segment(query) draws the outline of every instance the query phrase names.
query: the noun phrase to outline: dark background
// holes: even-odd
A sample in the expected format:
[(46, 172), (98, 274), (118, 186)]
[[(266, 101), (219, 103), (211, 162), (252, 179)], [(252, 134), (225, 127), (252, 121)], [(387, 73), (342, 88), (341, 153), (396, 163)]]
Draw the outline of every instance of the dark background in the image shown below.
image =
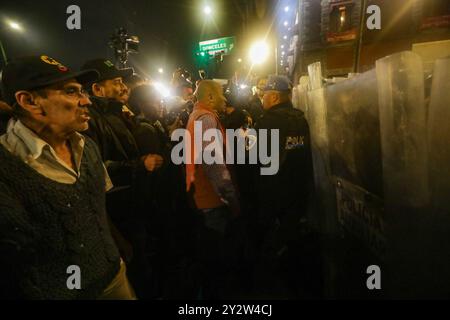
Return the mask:
[[(108, 45), (109, 39), (118, 27), (125, 27), (131, 35), (138, 35), (141, 41), (140, 53), (131, 56), (129, 61), (136, 71), (149, 76), (157, 77), (157, 68), (163, 67), (167, 78), (175, 67), (182, 66), (194, 72), (194, 55), (200, 41), (218, 37), (238, 35), (241, 31), (242, 21), (239, 12), (239, 0), (215, 0), (210, 2), (214, 5), (214, 21), (206, 22), (203, 13), (203, 8), (206, 0), (165, 0), (161, 1), (143, 0), (135, 1), (113, 0), (64, 0), (52, 1), (20, 0), (16, 1), (2, 0), (0, 4), (0, 39), (3, 43), (9, 59), (18, 56), (34, 54), (47, 54), (74, 68), (79, 68), (86, 60), (101, 57), (114, 58), (113, 51)], [(67, 6), (77, 4), (81, 10), (81, 30), (68, 30), (66, 26), (67, 19), (70, 15), (66, 13)], [(7, 19), (17, 21), (25, 30), (21, 33), (15, 32), (9, 29), (5, 23)]]

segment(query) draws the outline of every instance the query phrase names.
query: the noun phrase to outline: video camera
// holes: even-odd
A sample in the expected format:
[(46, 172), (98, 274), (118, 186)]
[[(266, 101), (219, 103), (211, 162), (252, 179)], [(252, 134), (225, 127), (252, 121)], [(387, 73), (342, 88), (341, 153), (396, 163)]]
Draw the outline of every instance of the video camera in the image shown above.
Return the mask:
[(168, 125), (172, 125), (178, 118), (181, 122), (181, 126), (186, 127), (191, 113), (195, 104), (191, 101), (179, 103), (179, 101), (166, 101), (166, 106), (167, 113), (165, 117), (165, 123)]
[(121, 68), (125, 68), (128, 60), (128, 55), (132, 53), (138, 53), (139, 49), (140, 39), (136, 36), (130, 36), (125, 28), (119, 28), (113, 36), (111, 36), (109, 44), (112, 49), (114, 49), (116, 60), (119, 61)]

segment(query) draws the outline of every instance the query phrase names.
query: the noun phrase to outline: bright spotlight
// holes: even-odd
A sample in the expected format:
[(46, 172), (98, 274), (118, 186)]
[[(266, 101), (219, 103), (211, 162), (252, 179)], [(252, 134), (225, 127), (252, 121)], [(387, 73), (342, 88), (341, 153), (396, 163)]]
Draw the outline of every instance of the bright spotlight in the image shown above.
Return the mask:
[(238, 63), (242, 63), (242, 59), (240, 57), (237, 61)]
[(252, 45), (252, 46), (250, 50), (250, 59), (253, 64), (261, 64), (266, 61), (269, 55), (269, 46), (263, 41), (259, 41)]
[(289, 6), (286, 6), (284, 9), (285, 12), (289, 12), (289, 8), (290, 10)]
[(11, 21), (9, 22), (8, 23), (9, 27), (14, 30), (18, 31), (22, 31), (22, 27), (16, 22)]
[(209, 6), (205, 6), (204, 9), (204, 13), (207, 15), (211, 15), (212, 13), (212, 8)]
[(285, 27), (289, 26), (288, 25), (288, 21), (285, 21), (284, 24)]
[(283, 38), (284, 40), (288, 40), (286, 39), (288, 38), (286, 34)]
[(164, 73), (164, 69), (163, 68), (159, 68), (158, 71), (161, 75), (162, 74)]
[(170, 96), (170, 90), (164, 85), (161, 83), (158, 82), (154, 83), (155, 88), (159, 91), (163, 98), (166, 98)]

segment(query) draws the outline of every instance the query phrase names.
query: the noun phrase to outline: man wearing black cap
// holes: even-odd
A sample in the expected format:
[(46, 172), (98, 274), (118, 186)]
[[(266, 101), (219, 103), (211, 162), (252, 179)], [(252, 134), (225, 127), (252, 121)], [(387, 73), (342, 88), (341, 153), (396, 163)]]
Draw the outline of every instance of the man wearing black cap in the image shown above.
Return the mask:
[[(74, 73), (58, 61), (45, 55), (12, 60), (2, 71), (2, 94), (7, 103), (12, 106), (15, 117), (9, 124), (7, 133), (0, 137), (0, 245), (0, 294), (3, 298), (38, 299), (90, 299), (105, 298), (132, 299), (134, 295), (125, 274), (125, 266), (121, 260), (108, 226), (105, 207), (105, 189), (112, 187), (95, 143), (77, 132), (88, 130), (90, 100), (82, 88), (82, 84), (95, 81), (99, 74), (93, 70)], [(69, 278), (74, 267), (78, 272), (78, 284), (72, 285)]]
[(93, 104), (90, 108), (92, 116), (90, 123), (90, 128), (86, 133), (96, 141), (99, 147), (104, 160), (107, 164), (108, 170), (113, 181), (116, 186), (122, 186), (124, 181), (129, 184), (134, 169), (145, 169), (150, 172), (161, 166), (161, 159), (155, 155), (148, 155), (139, 159), (139, 151), (135, 139), (131, 133), (132, 121), (130, 121), (131, 112), (126, 108), (125, 104), (128, 98), (128, 90), (122, 80), (133, 75), (132, 68), (119, 70), (109, 60), (101, 59), (96, 59), (88, 62), (81, 68), (84, 70), (92, 69), (97, 71), (100, 75), (98, 80), (90, 85), (89, 89), (92, 93), (91, 99)]
[[(293, 108), (291, 97), (292, 86), (287, 78), (282, 76), (270, 76), (264, 89), (263, 102), (264, 113), (256, 125), (257, 133), (261, 129), (279, 129), (279, 150), (268, 150), (272, 153), (276, 151), (279, 153), (279, 171), (274, 175), (258, 176), (258, 185), (259, 225), (263, 243), (263, 254), (268, 260), (265, 265), (270, 266), (270, 259), (291, 261), (298, 250), (295, 246), (295, 238), (302, 233), (307, 223), (306, 217), (309, 199), (313, 188), (313, 173), (309, 126), (302, 112)], [(274, 275), (273, 269), (267, 273)], [(289, 292), (277, 292), (281, 294), (289, 294)], [(286, 281), (293, 283), (292, 278)], [(283, 276), (288, 275), (284, 271)], [(268, 146), (272, 145), (268, 141)]]
[(95, 59), (85, 63), (82, 70), (95, 69), (99, 74), (99, 79), (88, 86), (92, 94), (91, 98), (92, 104), (89, 109), (91, 114), (90, 127), (86, 133), (98, 144), (102, 158), (106, 166), (115, 188), (108, 192), (106, 200), (108, 212), (114, 225), (119, 231), (113, 230), (113, 234), (118, 242), (121, 253), (129, 264), (129, 277), (139, 296), (144, 297), (144, 282), (149, 276), (145, 274), (150, 268), (146, 268), (146, 260), (145, 245), (147, 234), (143, 221), (147, 213), (138, 209), (137, 204), (143, 199), (148, 199), (148, 192), (140, 187), (142, 179), (146, 179), (148, 175), (162, 167), (163, 158), (156, 154), (142, 154), (138, 144), (133, 134), (136, 124), (132, 119), (133, 115), (125, 106), (128, 98), (128, 90), (122, 81), (133, 74), (133, 69), (117, 69), (111, 61), (103, 59)]

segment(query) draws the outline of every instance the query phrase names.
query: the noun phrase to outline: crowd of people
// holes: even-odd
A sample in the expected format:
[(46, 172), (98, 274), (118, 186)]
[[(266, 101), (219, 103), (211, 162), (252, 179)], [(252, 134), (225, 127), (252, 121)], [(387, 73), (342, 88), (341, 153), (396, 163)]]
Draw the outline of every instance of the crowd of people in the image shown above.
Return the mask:
[[(303, 113), (292, 106), (292, 87), (287, 77), (277, 76), (260, 77), (254, 84), (254, 92), (232, 81), (224, 86), (213, 80), (201, 79), (197, 82), (181, 69), (175, 72), (172, 81), (172, 97), (164, 97), (152, 81), (134, 73), (132, 69), (119, 69), (108, 59), (88, 60), (77, 73), (48, 55), (13, 59), (3, 69), (1, 82), (0, 129), (0, 296), (5, 299), (248, 299), (256, 298), (289, 299), (321, 296), (321, 263), (317, 235), (311, 227), (307, 215), (313, 194), (313, 171), (308, 124)], [(203, 132), (209, 129), (241, 129), (244, 134), (251, 129), (279, 129), (279, 171), (273, 175), (261, 175), (259, 169), (268, 163), (237, 164), (191, 162), (177, 166), (170, 157), (175, 144), (170, 137), (174, 131), (183, 128), (191, 133), (194, 146), (194, 122), (201, 122)], [(70, 266), (78, 266), (82, 285), (74, 289), (67, 285)], [(204, 149), (210, 143), (202, 141)]]

